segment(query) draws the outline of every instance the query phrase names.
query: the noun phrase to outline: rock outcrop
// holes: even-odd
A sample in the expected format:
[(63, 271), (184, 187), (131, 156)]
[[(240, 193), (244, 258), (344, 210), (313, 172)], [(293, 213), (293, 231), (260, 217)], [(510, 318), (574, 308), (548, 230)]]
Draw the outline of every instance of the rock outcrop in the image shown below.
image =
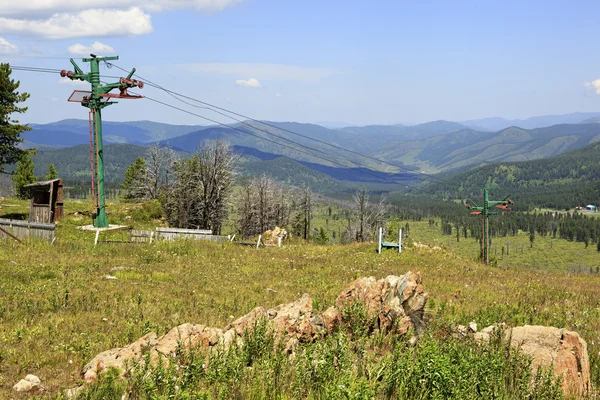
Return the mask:
[(372, 278), (360, 278), (349, 284), (336, 299), (336, 307), (332, 306), (322, 313), (314, 313), (311, 297), (305, 295), (291, 303), (283, 304), (271, 309), (257, 307), (222, 329), (187, 323), (174, 328), (160, 338), (154, 333), (149, 333), (130, 345), (102, 352), (85, 365), (82, 372), (85, 382), (95, 382), (99, 374), (111, 367), (117, 368), (123, 373), (149, 353), (151, 362), (156, 362), (161, 358), (167, 362), (177, 357), (182, 349), (199, 348), (210, 350), (217, 349), (227, 350), (234, 344), (243, 346), (244, 334), (264, 322), (266, 328), (288, 353), (292, 353), (298, 344), (304, 342), (311, 342), (332, 333), (345, 323), (352, 323), (344, 320), (342, 310), (356, 302), (363, 304), (367, 317), (375, 321), (373, 328), (389, 333), (404, 335), (413, 327), (417, 335), (424, 327), (423, 315), (427, 297), (418, 272), (410, 272), (401, 276), (392, 276), (379, 280)]
[(415, 328), (418, 335), (425, 326), (424, 321), (424, 310), (428, 297), (424, 291), (421, 275), (414, 272), (410, 272), (402, 276), (389, 276), (384, 279), (377, 281), (373, 278), (359, 278), (345, 288), (336, 300), (336, 306), (340, 309), (354, 302), (359, 302), (364, 304), (368, 318), (377, 318), (379, 329), (385, 332), (393, 332), (401, 335), (406, 334), (411, 326)]
[(501, 328), (503, 339), (524, 353), (532, 357), (532, 367), (535, 373), (539, 367), (552, 367), (555, 377), (561, 377), (561, 386), (566, 395), (584, 397), (590, 394), (590, 364), (585, 340), (575, 332), (560, 328), (541, 326), (522, 326), (511, 328), (504, 328), (503, 324), (494, 324), (474, 334), (474, 338), (479, 341), (488, 342), (494, 331)]

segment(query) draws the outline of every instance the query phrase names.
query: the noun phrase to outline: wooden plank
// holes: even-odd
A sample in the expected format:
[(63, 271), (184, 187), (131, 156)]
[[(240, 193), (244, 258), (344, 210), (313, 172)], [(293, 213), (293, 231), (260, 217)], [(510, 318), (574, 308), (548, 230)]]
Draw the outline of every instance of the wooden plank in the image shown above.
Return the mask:
[(202, 235), (212, 235), (212, 231), (210, 230), (191, 229), (181, 228), (156, 228), (157, 233), (158, 232), (165, 233), (184, 233)]
[(130, 233), (130, 242), (139, 243), (143, 243), (147, 242), (152, 243), (152, 240), (154, 233), (153, 231), (139, 230), (131, 230)]
[(220, 241), (218, 242), (227, 240), (226, 236), (212, 235), (211, 230), (178, 229), (180, 228), (156, 228), (156, 238), (159, 239), (170, 240), (174, 240), (177, 238), (184, 239), (203, 240)]

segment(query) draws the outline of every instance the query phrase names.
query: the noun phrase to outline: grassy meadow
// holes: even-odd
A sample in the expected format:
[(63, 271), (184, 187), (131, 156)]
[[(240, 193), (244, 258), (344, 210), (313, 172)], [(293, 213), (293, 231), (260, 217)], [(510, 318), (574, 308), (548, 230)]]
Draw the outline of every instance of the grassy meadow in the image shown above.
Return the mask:
[[(414, 349), (405, 339), (387, 338), (349, 329), (322, 342), (303, 346), (294, 361), (267, 350), (268, 334), (250, 339), (253, 345), (220, 358), (207, 368), (191, 368), (204, 358), (190, 354), (185, 370), (161, 367), (130, 377), (126, 383), (113, 380), (110, 375), (81, 398), (120, 398), (124, 392), (131, 398), (404, 398), (413, 396), (423, 398), (558, 398), (555, 386), (541, 376), (535, 388), (526, 372), (527, 360), (496, 343), (485, 347), (453, 338), (449, 333), (453, 326), (475, 320), (481, 328), (499, 321), (510, 325), (539, 324), (563, 327), (577, 331), (587, 340), (595, 388), (600, 384), (600, 274), (571, 273), (566, 264), (578, 262), (593, 264), (597, 249), (548, 237), (554, 251), (538, 247), (549, 245), (538, 237), (531, 250), (527, 235), (510, 238), (514, 250), (494, 267), (484, 266), (474, 261), (479, 246), (475, 240), (441, 236), (437, 227), (411, 221), (408, 246), (402, 254), (389, 250), (378, 256), (375, 244), (327, 245), (304, 244), (296, 238), (281, 248), (254, 248), (225, 243), (177, 241), (148, 244), (103, 243), (93, 247), (93, 233), (77, 231), (76, 226), (89, 223), (89, 204), (67, 201), (64, 220), (59, 223), (56, 243), (0, 241), (0, 398), (20, 398), (10, 387), (27, 374), (39, 375), (46, 389), (39, 397), (60, 398), (61, 390), (81, 383), (80, 368), (101, 351), (126, 345), (152, 330), (160, 335), (185, 322), (221, 327), (260, 304), (266, 307), (293, 301), (305, 293), (311, 294), (316, 309), (325, 310), (348, 283), (359, 276), (383, 277), (415, 269), (421, 272), (430, 300), (426, 309), (430, 330)], [(161, 225), (155, 205), (111, 204), (110, 221), (145, 228)], [(6, 200), (1, 203), (0, 216), (17, 216), (28, 211), (26, 202)], [(415, 240), (435, 247), (418, 247), (411, 244)], [(122, 232), (105, 238), (124, 239)], [(527, 240), (522, 254), (519, 240)]]
[[(587, 247), (581, 242), (570, 241), (558, 238), (553, 238), (549, 235), (545, 237), (537, 234), (531, 246), (529, 232), (519, 231), (516, 236), (496, 237), (491, 237), (490, 258), (490, 263), (501, 268), (538, 270), (544, 272), (565, 272), (595, 274), (600, 273), (600, 256), (595, 243), (590, 243)], [(456, 241), (456, 230), (453, 228), (453, 235), (442, 235), (439, 226), (431, 226), (425, 221), (419, 222), (409, 222), (410, 230), (409, 238), (426, 243), (438, 246), (450, 251), (457, 255), (467, 259), (476, 259), (479, 255), (479, 243), (476, 239), (470, 238), (465, 239), (461, 234), (460, 241)], [(489, 224), (493, 224), (492, 219)]]

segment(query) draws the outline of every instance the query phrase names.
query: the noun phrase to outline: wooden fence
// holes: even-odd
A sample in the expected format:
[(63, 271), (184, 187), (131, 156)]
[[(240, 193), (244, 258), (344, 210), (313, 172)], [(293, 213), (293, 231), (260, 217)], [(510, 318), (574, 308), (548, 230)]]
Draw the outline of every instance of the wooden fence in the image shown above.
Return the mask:
[(226, 236), (213, 235), (211, 230), (190, 229), (176, 228), (156, 228), (156, 239), (173, 240), (177, 238), (200, 240), (223, 241), (228, 240)]
[(54, 224), (30, 222), (20, 220), (4, 219), (0, 219), (0, 238), (8, 238), (15, 237), (20, 240), (24, 240), (28, 238), (40, 238), (48, 241), (53, 242), (55, 238), (55, 233), (56, 225)]

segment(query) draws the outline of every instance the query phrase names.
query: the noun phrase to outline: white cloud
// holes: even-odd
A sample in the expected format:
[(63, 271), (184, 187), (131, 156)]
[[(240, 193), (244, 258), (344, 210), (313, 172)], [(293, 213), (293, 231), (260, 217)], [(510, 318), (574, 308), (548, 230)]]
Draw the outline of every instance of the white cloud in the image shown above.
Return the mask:
[(585, 82), (584, 87), (585, 87), (590, 90), (594, 90), (596, 93), (600, 95), (600, 78), (590, 82)]
[(310, 82), (317, 82), (338, 72), (332, 69), (303, 67), (290, 65), (261, 63), (196, 63), (194, 64), (183, 64), (178, 66), (186, 71), (208, 75), (238, 75), (253, 76), (261, 80), (278, 80)]
[(171, 10), (191, 8), (201, 11), (211, 12), (220, 11), (237, 4), (244, 0), (81, 0), (77, 1), (69, 0), (20, 0), (15, 1), (0, 1), (0, 15), (23, 17), (44, 18), (59, 13), (75, 12), (93, 9), (119, 9), (124, 10), (133, 7), (139, 8), (152, 13), (162, 12)]
[(282, 97), (282, 94), (278, 92), (276, 94), (275, 92), (275, 97)]
[(74, 80), (72, 80), (66, 77), (59, 79), (58, 83), (63, 85), (74, 86), (89, 86), (90, 84), (88, 82), (79, 80), (78, 79)]
[(88, 46), (80, 44), (75, 44), (68, 47), (69, 53), (76, 55), (88, 55), (92, 53), (98, 55), (109, 55), (115, 53), (115, 49), (110, 46), (97, 41)]
[(14, 54), (18, 53), (18, 47), (14, 45), (6, 40), (4, 38), (0, 37), (0, 54), (7, 55)]
[(62, 39), (84, 37), (141, 35), (152, 32), (151, 16), (136, 7), (125, 10), (107, 10), (93, 9), (82, 11), (76, 14), (64, 13), (53, 14), (50, 18), (33, 20), (25, 19), (0, 18), (0, 33), (7, 33), (38, 37), (46, 39)]
[(240, 86), (256, 88), (261, 87), (261, 86), (260, 82), (256, 79), (255, 78), (251, 78), (247, 80), (236, 80), (236, 85)]

